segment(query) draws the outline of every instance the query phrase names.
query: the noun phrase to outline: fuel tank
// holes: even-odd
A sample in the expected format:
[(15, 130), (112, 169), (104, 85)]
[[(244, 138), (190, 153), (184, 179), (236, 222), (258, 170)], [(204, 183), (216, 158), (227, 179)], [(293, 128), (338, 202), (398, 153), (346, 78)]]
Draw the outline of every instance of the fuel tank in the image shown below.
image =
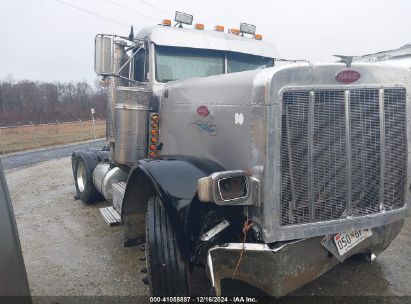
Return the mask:
[(149, 88), (145, 86), (137, 86), (135, 87), (118, 87), (116, 90), (117, 101), (115, 107), (115, 152), (114, 156), (116, 162), (121, 164), (132, 165), (139, 159), (147, 157), (148, 118), (148, 114), (152, 109), (150, 102), (151, 92)]

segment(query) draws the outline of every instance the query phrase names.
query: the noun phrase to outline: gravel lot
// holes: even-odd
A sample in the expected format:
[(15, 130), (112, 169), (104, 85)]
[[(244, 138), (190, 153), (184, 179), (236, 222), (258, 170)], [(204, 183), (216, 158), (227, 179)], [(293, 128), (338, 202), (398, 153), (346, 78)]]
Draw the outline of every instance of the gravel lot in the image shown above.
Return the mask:
[[(139, 259), (145, 255), (138, 247), (124, 248), (122, 242), (122, 227), (109, 227), (101, 217), (98, 208), (107, 205), (103, 203), (90, 206), (73, 199), (75, 192), (72, 176), (70, 158), (61, 158), (40, 163), (27, 167), (5, 171), (10, 190), (17, 222), (31, 290), (33, 296), (110, 295), (148, 295), (148, 289), (141, 279), (146, 275), (139, 271), (146, 265)], [(371, 264), (359, 259), (352, 259), (336, 267), (321, 277), (293, 293), (294, 296), (308, 295), (345, 296), (396, 296), (411, 295), (411, 241), (410, 237), (411, 222), (408, 217), (401, 233), (394, 241), (392, 245)], [(385, 297), (384, 303), (398, 303), (398, 298)], [(243, 290), (230, 287), (232, 293), (241, 294)]]
[(86, 205), (78, 200), (74, 200), (75, 190), (73, 183), (70, 158), (49, 161), (21, 169), (7, 171), (6, 176), (12, 199), (31, 290), (33, 296), (114, 295), (148, 295), (148, 287), (142, 283), (143, 274), (139, 272), (146, 264), (138, 258), (145, 256), (143, 252), (137, 247), (125, 248), (122, 244), (122, 232), (121, 227), (109, 227), (100, 215), (98, 208), (107, 205), (103, 203), (95, 205)]

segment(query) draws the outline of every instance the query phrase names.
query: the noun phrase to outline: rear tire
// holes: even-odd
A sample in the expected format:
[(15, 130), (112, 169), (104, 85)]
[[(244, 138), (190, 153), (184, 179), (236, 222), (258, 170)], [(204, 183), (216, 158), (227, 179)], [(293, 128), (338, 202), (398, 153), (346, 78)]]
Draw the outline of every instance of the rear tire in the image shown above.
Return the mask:
[(93, 152), (85, 151), (77, 152), (73, 161), (73, 170), (76, 189), (77, 193), (76, 197), (80, 199), (85, 203), (90, 203), (104, 199), (99, 192), (95, 189), (93, 182), (93, 172), (95, 168), (99, 163), (97, 156)]
[(146, 260), (150, 287), (150, 291), (153, 296), (189, 296), (188, 264), (182, 260), (174, 230), (165, 209), (162, 204), (159, 197), (155, 196), (150, 198), (148, 202), (146, 225)]

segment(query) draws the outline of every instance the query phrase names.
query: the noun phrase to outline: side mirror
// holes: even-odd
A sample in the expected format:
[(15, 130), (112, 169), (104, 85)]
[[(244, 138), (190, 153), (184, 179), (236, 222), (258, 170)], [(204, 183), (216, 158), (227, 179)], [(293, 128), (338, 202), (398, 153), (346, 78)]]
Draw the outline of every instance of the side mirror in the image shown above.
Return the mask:
[(250, 176), (249, 172), (241, 170), (236, 170), (232, 171), (227, 171), (217, 172), (198, 180), (198, 196), (200, 201), (205, 202), (213, 202), (218, 205), (257, 205), (259, 200), (259, 181), (256, 179)]
[(113, 38), (109, 36), (101, 35), (102, 34), (95, 36), (95, 50), (94, 65), (94, 69), (96, 74), (104, 76), (108, 76), (112, 74), (113, 52)]

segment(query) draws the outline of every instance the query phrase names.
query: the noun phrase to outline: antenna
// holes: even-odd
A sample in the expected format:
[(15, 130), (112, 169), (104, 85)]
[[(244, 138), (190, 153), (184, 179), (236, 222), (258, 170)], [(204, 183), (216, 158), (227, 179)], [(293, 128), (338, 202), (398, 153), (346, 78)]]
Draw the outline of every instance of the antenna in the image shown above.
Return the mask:
[(128, 37), (130, 41), (134, 41), (134, 36), (133, 27), (131, 24), (131, 28), (130, 32), (129, 37)]

